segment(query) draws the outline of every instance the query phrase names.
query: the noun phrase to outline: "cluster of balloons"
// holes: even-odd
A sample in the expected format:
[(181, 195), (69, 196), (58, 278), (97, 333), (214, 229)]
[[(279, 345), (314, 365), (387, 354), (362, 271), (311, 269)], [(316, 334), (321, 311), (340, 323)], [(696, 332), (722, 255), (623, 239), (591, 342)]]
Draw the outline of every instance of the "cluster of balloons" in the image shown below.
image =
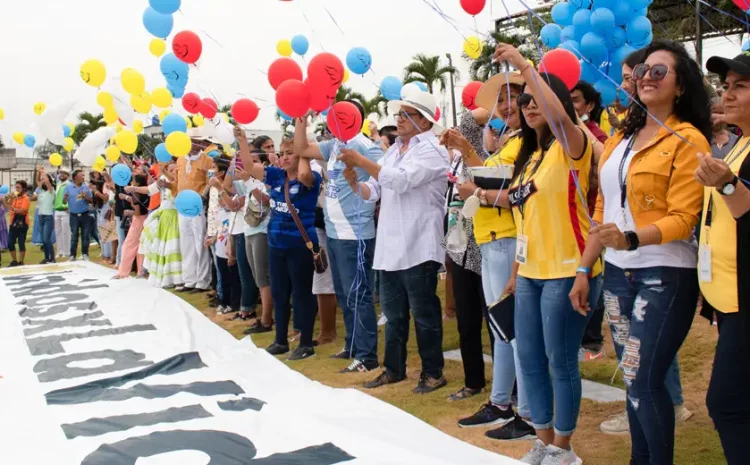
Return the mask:
[(296, 35), (290, 40), (284, 39), (279, 41), (277, 44), (277, 52), (284, 57), (291, 57), (293, 53), (295, 53), (300, 56), (306, 55), (309, 50), (309, 41), (305, 35)]
[[(581, 70), (579, 79), (591, 83), (601, 93), (603, 105), (610, 105), (618, 98), (625, 103), (628, 96), (621, 92), (618, 96), (617, 88), (622, 82), (621, 64), (628, 55), (650, 44), (653, 37), (652, 24), (647, 17), (648, 7), (654, 0), (595, 0), (592, 5), (591, 0), (567, 0), (556, 4), (552, 7), (551, 14), (555, 24), (547, 24), (540, 30), (540, 39), (548, 48), (559, 48), (570, 51), (579, 59)], [(566, 83), (572, 80), (560, 76)]]

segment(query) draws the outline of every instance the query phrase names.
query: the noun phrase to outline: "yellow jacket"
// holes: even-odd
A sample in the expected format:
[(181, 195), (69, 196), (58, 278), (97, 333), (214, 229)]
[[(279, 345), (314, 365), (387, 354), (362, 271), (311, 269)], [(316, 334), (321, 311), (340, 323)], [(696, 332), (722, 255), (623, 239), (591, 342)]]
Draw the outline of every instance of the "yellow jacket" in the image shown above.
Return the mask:
[[(676, 136), (664, 127), (660, 128), (656, 136), (634, 156), (627, 173), (627, 201), (638, 230), (653, 224), (661, 231), (662, 243), (689, 239), (699, 220), (703, 204), (703, 187), (693, 178), (698, 165), (697, 153), (711, 153), (709, 142), (692, 124), (680, 122), (673, 115), (663, 124), (683, 138)], [(617, 146), (624, 139), (621, 130), (607, 141), (600, 162), (600, 171)], [(602, 192), (600, 188), (593, 220), (602, 224), (604, 208)]]

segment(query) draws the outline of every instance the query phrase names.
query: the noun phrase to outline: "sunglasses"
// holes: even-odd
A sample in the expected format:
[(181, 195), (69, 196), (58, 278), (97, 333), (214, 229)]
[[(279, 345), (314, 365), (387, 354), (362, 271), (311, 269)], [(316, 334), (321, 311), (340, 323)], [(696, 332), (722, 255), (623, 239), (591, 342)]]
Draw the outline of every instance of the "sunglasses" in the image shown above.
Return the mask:
[(523, 93), (518, 96), (517, 100), (517, 104), (519, 108), (524, 109), (533, 101), (535, 102), (534, 98), (531, 94), (527, 93)]
[(669, 66), (662, 64), (656, 64), (652, 66), (643, 63), (638, 65), (633, 69), (632, 78), (634, 81), (642, 80), (646, 77), (647, 73), (652, 81), (662, 81), (670, 72)]

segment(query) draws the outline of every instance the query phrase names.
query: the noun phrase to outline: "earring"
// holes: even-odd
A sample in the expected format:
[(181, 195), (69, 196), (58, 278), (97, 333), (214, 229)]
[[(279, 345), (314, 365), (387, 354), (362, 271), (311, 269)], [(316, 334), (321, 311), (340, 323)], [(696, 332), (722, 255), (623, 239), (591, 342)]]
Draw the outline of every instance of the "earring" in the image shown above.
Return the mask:
[(678, 94), (675, 101), (675, 105), (678, 105), (680, 102), (681, 95)]

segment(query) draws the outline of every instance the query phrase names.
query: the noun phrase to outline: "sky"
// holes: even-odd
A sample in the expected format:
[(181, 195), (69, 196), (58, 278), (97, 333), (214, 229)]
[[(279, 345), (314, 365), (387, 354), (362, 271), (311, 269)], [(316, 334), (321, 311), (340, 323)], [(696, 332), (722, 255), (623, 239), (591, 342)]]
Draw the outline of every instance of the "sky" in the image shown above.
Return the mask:
[[(461, 88), (469, 80), (468, 63), (461, 58), (464, 37), (486, 33), (493, 28), (494, 19), (506, 16), (505, 5), (511, 13), (527, 10), (524, 5), (535, 6), (535, 0), (488, 0), (484, 11), (475, 18), (462, 11), (459, 0), (436, 0), (446, 15), (456, 20), (458, 31), (428, 6), (426, 0), (182, 0), (181, 10), (174, 15), (175, 23), (172, 35), (182, 30), (193, 30), (203, 40), (203, 53), (197, 67), (191, 69), (187, 91), (197, 93), (203, 97), (215, 96), (220, 104), (230, 104), (242, 97), (253, 98), (261, 109), (259, 118), (247, 127), (255, 132), (276, 128), (274, 94), (265, 73), (277, 55), (276, 42), (301, 34), (307, 36), (311, 45), (306, 60), (322, 51), (334, 53), (344, 60), (347, 51), (354, 46), (366, 47), (373, 56), (372, 71), (363, 77), (353, 75), (347, 84), (370, 98), (376, 94), (380, 80), (389, 75), (400, 76), (414, 54), (442, 55), (450, 52), (462, 75), (456, 86), (459, 105)], [(146, 77), (147, 91), (166, 85), (159, 71), (159, 59), (149, 53), (148, 46), (152, 38), (142, 25), (142, 13), (148, 6), (148, 0), (20, 0), (3, 2), (3, 13), (0, 17), (0, 61), (2, 68), (0, 83), (0, 105), (6, 117), (0, 123), (0, 133), (6, 145), (13, 147), (12, 134), (17, 131), (26, 132), (39, 117), (32, 111), (35, 102), (44, 102), (48, 108), (65, 99), (76, 99), (76, 107), (66, 120), (72, 122), (80, 111), (100, 112), (96, 99), (97, 90), (83, 83), (79, 76), (80, 64), (89, 59), (99, 59), (106, 65), (108, 77), (103, 89), (126, 95), (119, 82), (119, 75), (124, 68), (136, 68)], [(739, 50), (738, 39), (722, 39), (707, 42), (705, 55), (735, 56)], [(175, 100), (174, 111), (185, 113), (179, 102)], [(302, 68), (307, 68), (301, 57), (295, 56)]]

